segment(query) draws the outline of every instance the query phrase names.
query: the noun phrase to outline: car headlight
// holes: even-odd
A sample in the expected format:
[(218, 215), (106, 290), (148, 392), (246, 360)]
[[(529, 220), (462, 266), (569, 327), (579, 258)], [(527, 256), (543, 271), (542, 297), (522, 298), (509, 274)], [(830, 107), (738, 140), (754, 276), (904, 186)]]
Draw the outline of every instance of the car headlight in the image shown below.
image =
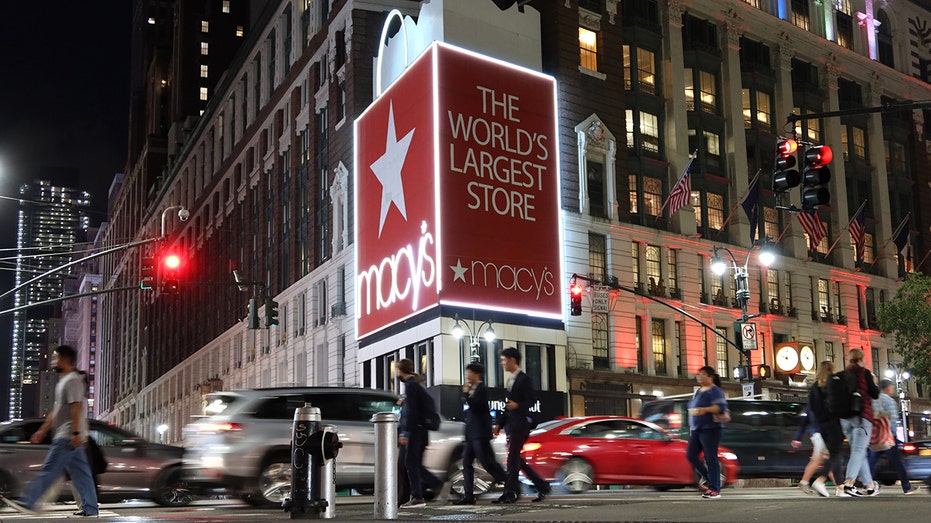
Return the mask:
[(720, 454), (724, 459), (732, 461), (737, 461), (738, 459), (736, 455), (730, 452), (725, 452)]

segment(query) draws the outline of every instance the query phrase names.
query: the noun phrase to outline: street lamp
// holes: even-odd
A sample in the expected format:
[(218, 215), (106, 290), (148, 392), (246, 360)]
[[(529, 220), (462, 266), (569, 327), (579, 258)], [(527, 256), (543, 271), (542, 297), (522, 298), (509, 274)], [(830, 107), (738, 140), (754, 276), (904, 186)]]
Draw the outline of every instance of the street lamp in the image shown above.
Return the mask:
[(896, 386), (899, 398), (899, 402), (901, 411), (900, 421), (902, 425), (902, 441), (907, 443), (909, 435), (907, 419), (908, 412), (908, 408), (906, 396), (906, 386), (905, 382), (910, 378), (910, 373), (906, 371), (899, 373), (894, 368), (890, 367), (885, 372), (886, 377), (895, 381)]
[[(735, 256), (729, 248), (722, 246), (714, 246), (712, 250), (711, 268), (713, 273), (719, 276), (723, 275), (728, 269), (728, 260), (720, 255), (721, 251), (727, 253), (731, 263), (730, 267), (734, 272), (736, 299), (741, 309), (741, 323), (745, 323), (750, 319), (760, 315), (748, 315), (748, 306), (750, 298), (748, 271), (748, 265), (752, 252), (752, 248), (748, 250), (746, 258), (743, 264), (739, 265)], [(775, 256), (770, 244), (764, 240), (757, 258), (761, 264), (768, 267), (774, 262)], [(740, 349), (745, 360), (746, 368), (734, 373), (736, 377), (750, 379), (750, 359), (748, 350)]]
[(483, 337), (489, 344), (495, 340), (496, 335), (492, 325), (492, 320), (490, 319), (480, 324), (478, 328), (475, 328), (475, 319), (473, 318), (471, 327), (467, 322), (460, 320), (458, 313), (455, 316), (455, 325), (450, 333), (459, 341), (464, 335), (468, 334), (469, 338), (470, 353), (470, 361), (475, 362), (479, 361), (480, 338)]
[(156, 427), (156, 429), (159, 435), (159, 443), (164, 443), (164, 434), (168, 431), (168, 427), (169, 428), (167, 424), (161, 424)]

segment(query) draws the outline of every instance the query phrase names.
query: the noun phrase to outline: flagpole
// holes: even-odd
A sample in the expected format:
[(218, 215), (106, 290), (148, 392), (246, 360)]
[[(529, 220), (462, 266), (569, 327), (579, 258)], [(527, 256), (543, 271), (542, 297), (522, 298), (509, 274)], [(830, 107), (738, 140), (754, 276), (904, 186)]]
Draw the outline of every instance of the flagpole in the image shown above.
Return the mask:
[(786, 226), (775, 241), (774, 243), (778, 245), (781, 240), (788, 231), (792, 224), (794, 220), (790, 219), (787, 224)]
[(915, 272), (917, 272), (924, 263), (924, 262), (928, 260), (929, 256), (931, 256), (931, 250), (929, 250), (929, 251), (921, 261), (919, 264), (914, 266)]
[[(843, 231), (847, 231), (849, 234), (849, 227), (853, 222), (865, 206), (868, 200), (865, 199), (861, 204), (857, 211), (853, 214), (851, 218), (843, 229)], [(837, 237), (831, 247), (825, 255), (825, 259), (828, 257), (837, 245), (843, 235), (842, 231)]]
[[(677, 183), (685, 176), (690, 172), (691, 166), (693, 162), (697, 157), (697, 148), (693, 153), (689, 155), (689, 160), (682, 174), (677, 179)], [(666, 208), (672, 195), (672, 190), (670, 190), (670, 193), (665, 200), (654, 222), (655, 225), (663, 216)], [(675, 187), (675, 184), (672, 186)]]
[(885, 253), (884, 250), (890, 241), (896, 238), (906, 224), (911, 213), (909, 211), (898, 226), (890, 237), (886, 239), (882, 246), (878, 249), (880, 255), (874, 258), (874, 260), (870, 263), (869, 268), (872, 268), (876, 262), (885, 257)]
[(738, 208), (746, 198), (749, 194), (749, 190), (760, 175), (762, 169), (758, 169), (754, 177), (750, 182), (747, 187), (747, 191), (743, 195), (732, 208), (728, 216), (721, 226), (721, 230), (725, 230), (724, 229), (733, 217)]

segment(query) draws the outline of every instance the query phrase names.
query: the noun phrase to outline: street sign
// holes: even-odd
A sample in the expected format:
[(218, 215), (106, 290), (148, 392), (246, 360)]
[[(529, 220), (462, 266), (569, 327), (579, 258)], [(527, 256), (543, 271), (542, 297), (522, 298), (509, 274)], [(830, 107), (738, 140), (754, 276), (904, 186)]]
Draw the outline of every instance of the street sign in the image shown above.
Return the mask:
[(749, 382), (747, 383), (742, 383), (742, 387), (743, 397), (752, 397), (754, 394), (754, 382)]
[(610, 306), (610, 290), (596, 289), (592, 291), (592, 313), (608, 313)]
[(742, 349), (746, 351), (757, 349), (757, 329), (755, 323), (745, 322), (735, 322), (735, 329), (737, 332), (742, 344)]

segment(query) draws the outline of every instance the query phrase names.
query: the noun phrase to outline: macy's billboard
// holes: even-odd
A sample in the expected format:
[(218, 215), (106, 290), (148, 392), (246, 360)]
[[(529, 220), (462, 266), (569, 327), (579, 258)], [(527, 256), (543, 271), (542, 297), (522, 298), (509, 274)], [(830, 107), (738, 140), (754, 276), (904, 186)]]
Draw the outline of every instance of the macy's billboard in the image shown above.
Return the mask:
[(562, 319), (561, 252), (555, 79), (548, 76), (438, 42), (427, 48), (383, 94), (355, 122), (355, 188), (356, 306), (357, 334), (359, 339), (441, 303)]

